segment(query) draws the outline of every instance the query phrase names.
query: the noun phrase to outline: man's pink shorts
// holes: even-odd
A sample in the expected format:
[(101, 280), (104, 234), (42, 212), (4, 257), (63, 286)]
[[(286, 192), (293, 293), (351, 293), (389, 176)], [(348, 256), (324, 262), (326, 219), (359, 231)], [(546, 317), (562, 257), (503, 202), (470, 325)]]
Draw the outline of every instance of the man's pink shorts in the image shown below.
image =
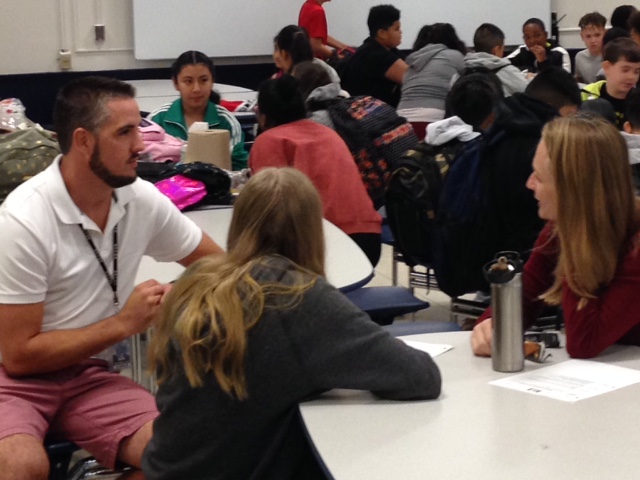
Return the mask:
[(29, 434), (43, 439), (47, 436), (72, 441), (96, 457), (101, 464), (109, 468), (114, 468), (120, 443), (158, 415), (154, 397), (147, 391), (131, 380), (117, 373), (109, 372), (104, 362), (89, 360), (79, 365), (66, 368), (52, 373), (11, 379), (0, 365), (0, 439), (16, 434)]

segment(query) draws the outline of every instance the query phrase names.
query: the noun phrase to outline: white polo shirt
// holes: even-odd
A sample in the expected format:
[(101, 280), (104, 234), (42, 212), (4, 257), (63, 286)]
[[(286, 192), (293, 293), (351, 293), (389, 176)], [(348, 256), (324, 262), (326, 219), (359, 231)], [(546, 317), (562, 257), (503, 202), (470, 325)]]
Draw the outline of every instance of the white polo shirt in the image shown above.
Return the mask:
[(24, 183), (11, 193), (0, 207), (0, 304), (26, 304), (44, 302), (44, 315), (42, 331), (77, 328), (91, 324), (116, 314), (112, 290), (98, 261), (79, 225), (88, 231), (111, 275), (113, 274), (113, 228), (118, 225), (118, 293), (121, 308), (133, 290), (136, 273), (142, 256), (149, 255), (159, 261), (175, 261), (184, 258), (195, 250), (202, 238), (202, 231), (150, 183), (139, 179), (129, 186), (116, 189), (104, 232), (74, 204), (60, 174), (60, 156), (46, 170)]

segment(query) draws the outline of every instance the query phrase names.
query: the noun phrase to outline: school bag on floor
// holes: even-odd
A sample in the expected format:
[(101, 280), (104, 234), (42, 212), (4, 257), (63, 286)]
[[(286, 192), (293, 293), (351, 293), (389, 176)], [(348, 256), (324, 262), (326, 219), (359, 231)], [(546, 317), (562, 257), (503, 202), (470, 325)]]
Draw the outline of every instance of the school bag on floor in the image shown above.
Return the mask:
[(336, 131), (346, 143), (357, 164), (368, 193), (378, 208), (384, 201), (385, 190), (394, 165), (408, 150), (416, 147), (419, 142), (410, 124), (402, 117), (398, 116), (396, 110), (382, 101), (369, 96), (359, 96), (349, 98), (339, 99), (326, 106)]
[(23, 182), (39, 173), (48, 167), (60, 152), (59, 146), (54, 134), (39, 127), (33, 127), (8, 133), (0, 134), (0, 203), (4, 200), (9, 193)]

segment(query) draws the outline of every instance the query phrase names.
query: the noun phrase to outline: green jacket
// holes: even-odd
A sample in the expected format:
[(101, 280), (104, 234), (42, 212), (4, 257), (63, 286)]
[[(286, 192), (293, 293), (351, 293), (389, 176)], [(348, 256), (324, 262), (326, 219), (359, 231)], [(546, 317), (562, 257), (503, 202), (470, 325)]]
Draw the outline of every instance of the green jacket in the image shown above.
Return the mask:
[[(227, 110), (223, 107), (217, 105), (210, 101), (206, 109), (204, 121), (208, 123), (210, 129), (225, 129), (230, 131), (232, 170), (239, 170), (247, 168), (248, 160), (248, 154), (244, 147), (244, 134), (237, 119)], [(181, 99), (176, 99), (173, 103), (164, 105), (150, 114), (149, 118), (153, 121), (161, 126), (170, 135), (184, 140), (188, 140), (188, 130), (184, 116)]]

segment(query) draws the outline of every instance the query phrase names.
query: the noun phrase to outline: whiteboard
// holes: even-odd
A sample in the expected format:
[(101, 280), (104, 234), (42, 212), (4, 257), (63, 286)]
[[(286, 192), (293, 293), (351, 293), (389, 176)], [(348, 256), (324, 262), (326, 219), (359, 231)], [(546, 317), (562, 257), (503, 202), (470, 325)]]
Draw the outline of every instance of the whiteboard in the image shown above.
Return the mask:
[[(289, 24), (297, 24), (299, 10), (304, 0), (133, 0), (134, 38), (134, 54), (137, 59), (173, 59), (186, 50), (199, 50), (212, 57), (235, 57), (269, 55), (273, 52), (273, 39), (281, 28)], [(551, 0), (395, 0), (393, 4), (401, 10), (403, 42), (400, 48), (410, 49), (422, 25), (440, 22), (451, 22), (467, 46), (472, 46), (473, 32), (483, 22), (494, 23), (505, 32), (507, 45), (518, 45), (522, 43), (522, 23), (530, 17), (542, 18), (550, 31)], [(350, 45), (359, 46), (368, 35), (366, 20), (370, 7), (384, 2), (377, 0), (337, 0), (325, 3), (330, 35)]]

